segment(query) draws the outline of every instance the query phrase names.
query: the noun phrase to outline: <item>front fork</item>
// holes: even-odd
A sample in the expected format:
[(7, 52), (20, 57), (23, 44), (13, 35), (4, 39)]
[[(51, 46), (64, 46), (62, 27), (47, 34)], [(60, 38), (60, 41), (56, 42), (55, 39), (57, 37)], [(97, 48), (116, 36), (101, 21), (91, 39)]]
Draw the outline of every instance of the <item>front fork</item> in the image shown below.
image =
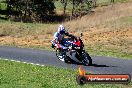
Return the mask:
[(79, 61), (83, 61), (83, 59), (84, 59), (82, 55), (86, 52), (84, 50), (80, 50), (76, 52), (76, 57)]

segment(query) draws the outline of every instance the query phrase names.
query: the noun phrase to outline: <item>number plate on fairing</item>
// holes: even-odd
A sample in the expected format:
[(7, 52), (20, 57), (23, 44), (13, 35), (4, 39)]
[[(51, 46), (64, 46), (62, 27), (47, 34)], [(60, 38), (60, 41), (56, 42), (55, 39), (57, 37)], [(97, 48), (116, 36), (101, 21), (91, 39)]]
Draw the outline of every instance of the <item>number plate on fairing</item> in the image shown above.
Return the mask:
[(80, 47), (75, 47), (75, 49), (80, 49)]

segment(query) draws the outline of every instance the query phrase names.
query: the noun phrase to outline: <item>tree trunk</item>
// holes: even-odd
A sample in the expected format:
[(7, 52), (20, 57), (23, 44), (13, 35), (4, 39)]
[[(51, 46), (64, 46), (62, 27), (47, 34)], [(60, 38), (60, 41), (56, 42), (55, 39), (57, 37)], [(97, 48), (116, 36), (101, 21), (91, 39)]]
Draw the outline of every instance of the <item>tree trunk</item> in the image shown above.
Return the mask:
[(115, 1), (116, 0), (111, 0), (111, 3), (114, 3)]
[(75, 7), (74, 8), (75, 4), (75, 0), (72, 0), (73, 7), (72, 10), (72, 17), (74, 15), (74, 11)]
[(64, 0), (64, 15), (66, 13), (67, 1), (68, 0)]

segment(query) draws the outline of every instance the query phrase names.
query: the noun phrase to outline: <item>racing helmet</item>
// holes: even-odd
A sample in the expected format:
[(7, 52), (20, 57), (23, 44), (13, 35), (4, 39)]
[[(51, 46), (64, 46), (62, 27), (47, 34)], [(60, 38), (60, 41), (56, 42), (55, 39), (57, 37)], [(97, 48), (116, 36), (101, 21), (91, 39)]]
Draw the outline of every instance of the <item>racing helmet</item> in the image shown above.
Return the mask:
[(58, 33), (63, 34), (65, 33), (65, 27), (63, 25), (59, 25), (58, 29)]

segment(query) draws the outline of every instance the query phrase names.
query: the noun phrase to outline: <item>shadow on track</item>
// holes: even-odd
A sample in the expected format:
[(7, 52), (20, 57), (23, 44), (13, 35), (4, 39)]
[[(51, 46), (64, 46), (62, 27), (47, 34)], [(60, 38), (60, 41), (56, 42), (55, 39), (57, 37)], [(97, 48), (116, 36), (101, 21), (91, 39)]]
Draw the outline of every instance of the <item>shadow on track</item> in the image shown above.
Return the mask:
[(89, 66), (98, 67), (115, 67), (117, 66), (113, 66), (103, 65), (96, 64), (93, 64)]
[(77, 62), (74, 60), (70, 59), (68, 63), (67, 61), (67, 64), (71, 64), (80, 65), (84, 65), (81, 63)]
[[(92, 67), (116, 67), (118, 66), (114, 66), (102, 65), (97, 64), (93, 64), (89, 66)], [(75, 60), (70, 59), (70, 60), (71, 61), (66, 64), (70, 64), (81, 65), (85, 65), (79, 62), (73, 61)]]

